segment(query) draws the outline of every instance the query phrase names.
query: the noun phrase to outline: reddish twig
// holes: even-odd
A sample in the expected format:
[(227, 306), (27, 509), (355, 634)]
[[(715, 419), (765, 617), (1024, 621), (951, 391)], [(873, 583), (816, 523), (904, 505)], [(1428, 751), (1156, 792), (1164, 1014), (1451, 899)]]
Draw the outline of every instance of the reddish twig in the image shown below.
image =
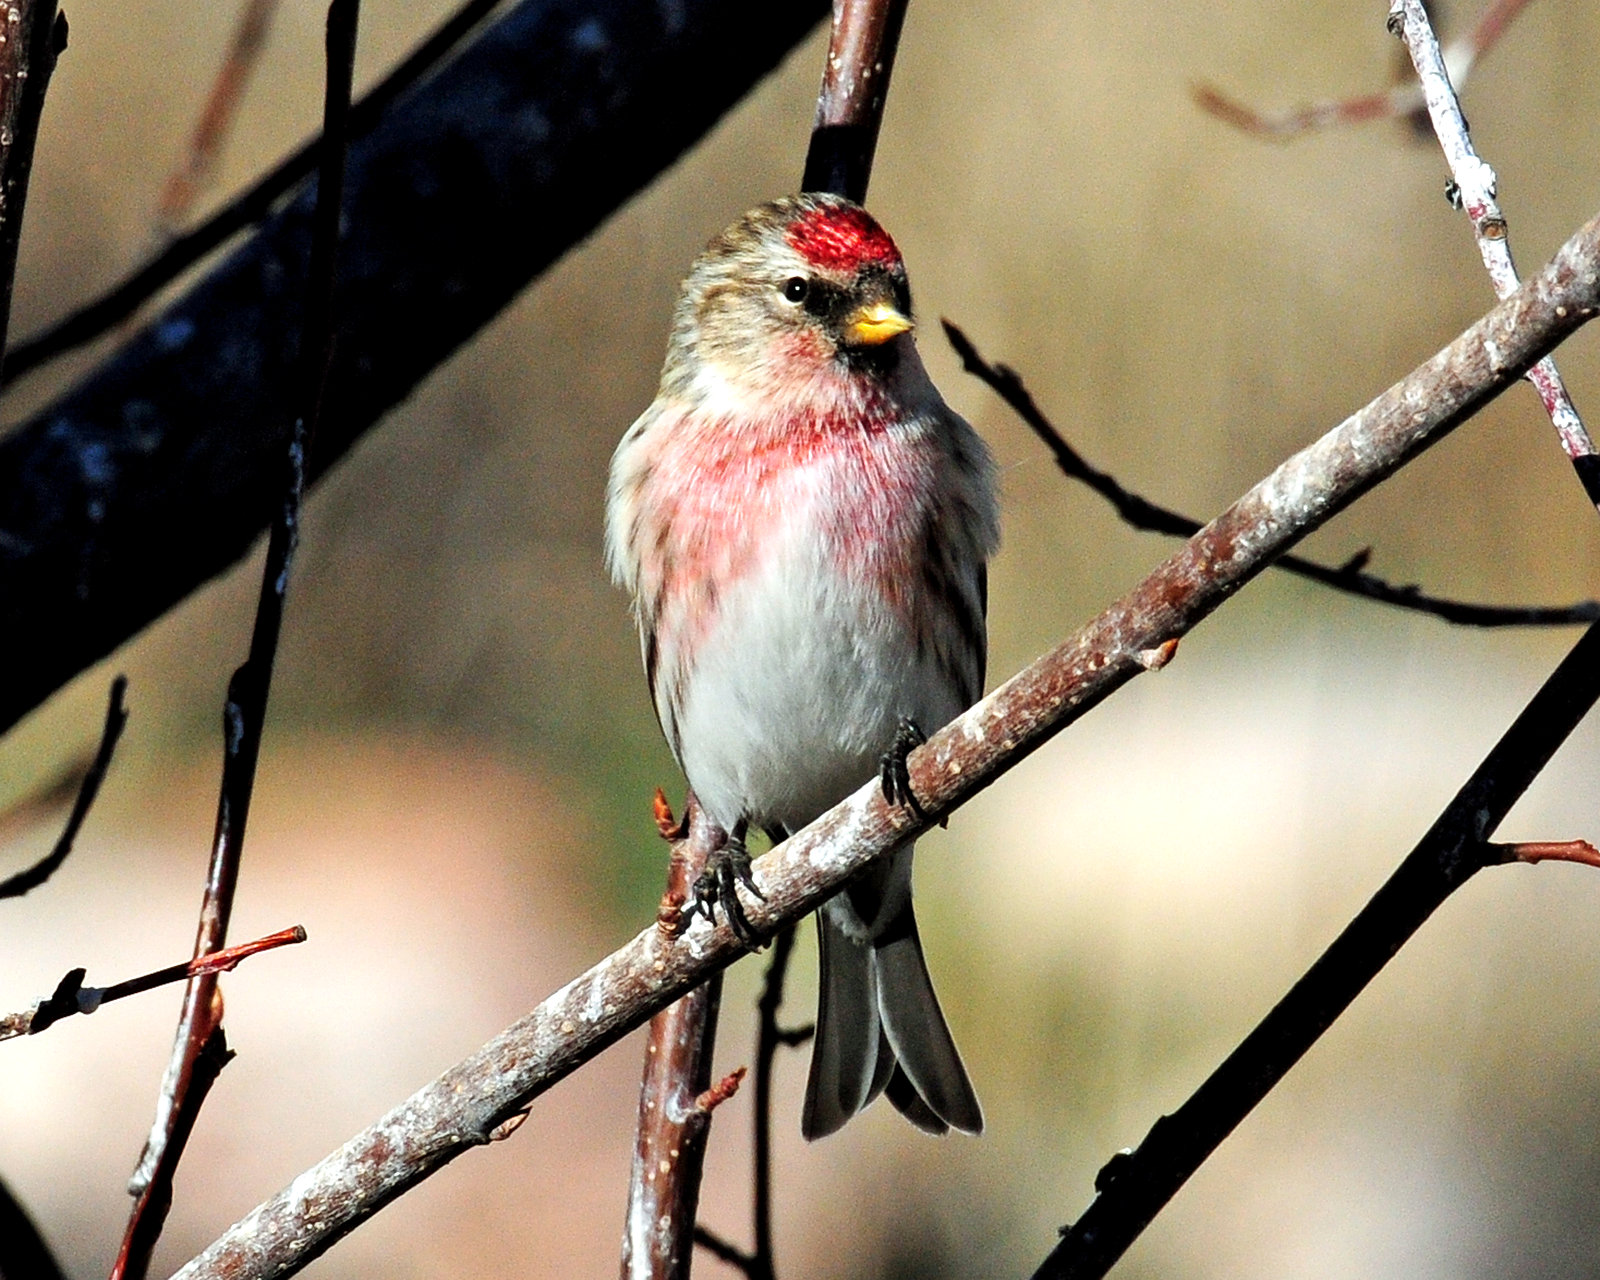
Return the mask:
[[(1078, 480), (1112, 504), (1121, 519), (1135, 529), (1177, 537), (1190, 537), (1201, 528), (1200, 522), (1150, 501), (1122, 486), (1114, 477), (1093, 467), (1074, 449), (1036, 403), (1017, 372), (1007, 365), (988, 363), (961, 329), (944, 319), (944, 331), (966, 370), (995, 391), (1046, 445), (1059, 469), (1069, 478)], [(1415, 585), (1397, 586), (1364, 570), (1372, 552), (1366, 548), (1339, 566), (1325, 565), (1294, 554), (1283, 555), (1275, 563), (1277, 568), (1348, 594), (1435, 617), (1454, 624), (1485, 628), (1587, 624), (1600, 619), (1600, 601), (1585, 601), (1565, 606), (1513, 606), (1479, 605), (1427, 594)]]
[(833, 0), (831, 36), (801, 187), (803, 191), (831, 192), (864, 203), (907, 0)]
[(60, 867), (69, 855), (83, 823), (96, 798), (127, 720), (123, 699), (127, 684), (126, 676), (118, 675), (112, 683), (99, 748), (79, 782), (76, 798), (63, 831), (50, 852), (40, 861), (0, 882), (0, 899), (22, 896), (47, 881)]
[(0, 351), (4, 347), (10, 316), (18, 249), (29, 180), (46, 91), (56, 63), (67, 42), (67, 21), (57, 10), (56, 0), (5, 0), (0, 5), (0, 111)]
[[(621, 1280), (682, 1280), (690, 1274), (692, 1238), (712, 1110), (723, 1098), (711, 1085), (711, 1065), (721, 993), (720, 972), (651, 1018), (647, 1037), (621, 1259)], [(682, 826), (678, 825), (659, 790), (654, 801), (657, 830), (671, 842), (667, 887), (657, 921), (664, 936), (674, 937), (683, 930), (682, 904), (701, 873), (713, 845), (698, 805), (690, 797)]]
[[(0, 386), (98, 338), (135, 313), (151, 297), (237, 233), (265, 217), (282, 197), (315, 170), (323, 148), (320, 134), (307, 142), (198, 226), (181, 235), (107, 291), (7, 351)], [(465, 0), (461, 7), (351, 109), (349, 128), (352, 136), (369, 130), (388, 107), (436, 66), (493, 10), (500, 0)]]
[[(1517, 288), (1519, 280), (1510, 249), (1507, 224), (1497, 202), (1497, 179), (1493, 169), (1476, 154), (1447, 66), (1421, 0), (1394, 0), (1389, 17), (1389, 28), (1403, 39), (1420, 81), (1429, 116), (1452, 174), (1449, 192), (1452, 202), (1467, 212), (1483, 260), (1497, 297), (1505, 297)], [(1591, 503), (1600, 508), (1600, 456), (1568, 394), (1552, 357), (1545, 357), (1528, 374)]]
[[(887, 804), (876, 779), (759, 860), (757, 871), (766, 899), (746, 908), (753, 926), (769, 935), (817, 908), (870, 863), (934, 825), (1144, 670), (1139, 656), (1192, 629), (1287, 549), (1493, 400), (1528, 367), (1600, 311), (1600, 220), (1597, 216), (1574, 235), (1547, 266), (1431, 359), (1266, 477), (1118, 602), (937, 733), (907, 762), (921, 814)], [(746, 953), (730, 929), (698, 918), (679, 937), (669, 939), (655, 923), (257, 1207), (178, 1273), (182, 1280), (292, 1275), (363, 1221), (486, 1137), (500, 1123), (658, 1011)]]
[[(1275, 1008), (1177, 1111), (1158, 1120), (1138, 1149), (1113, 1157), (1095, 1180), (1096, 1198), (1035, 1273), (1034, 1280), (1091, 1280), (1104, 1275), (1199, 1166), (1300, 1059), (1443, 902), (1482, 868), (1520, 856), (1526, 860), (1569, 855), (1574, 846), (1492, 846), (1485, 841), (1600, 697), (1600, 623), (1587, 631), (1395, 873)], [(1507, 854), (1518, 847), (1539, 853)]]
[(79, 967), (68, 972), (50, 998), (25, 1011), (0, 1016), (0, 1040), (39, 1033), (66, 1017), (79, 1014), (88, 1015), (107, 1004), (181, 980), (232, 971), (243, 960), (261, 952), (306, 941), (304, 927), (297, 925), (253, 941), (177, 964), (104, 988), (85, 987), (81, 984), (87, 970)]
[(200, 191), (209, 180), (233, 124), (242, 99), (262, 52), (280, 0), (244, 0), (244, 7), (183, 156), (166, 181), (157, 205), (157, 231), (164, 239), (173, 235), (187, 218)]
[(1486, 847), (1485, 861), (1492, 865), (1520, 861), (1531, 865), (1546, 861), (1560, 861), (1600, 868), (1600, 851), (1591, 843), (1582, 839), (1558, 842), (1523, 842), (1504, 844), (1491, 844)]
[[(1273, 140), (1286, 140), (1324, 128), (1413, 116), (1425, 107), (1422, 86), (1410, 81), (1388, 90), (1325, 101), (1280, 111), (1262, 111), (1233, 99), (1211, 84), (1202, 81), (1192, 86), (1191, 94), (1199, 108), (1242, 131)], [(1477, 60), (1494, 47), (1509, 25), (1531, 0), (1493, 0), (1468, 35), (1452, 44), (1445, 54), (1454, 82), (1461, 87)]]
[[(307, 456), (316, 431), (333, 343), (332, 301), (359, 0), (333, 0), (328, 9), (324, 140), (308, 276), (299, 408), (289, 448), (285, 494), (271, 528), (248, 658), (231, 678), (224, 710), (225, 754), (213, 844), (195, 949), (197, 957), (223, 948), (235, 892), (279, 635), (297, 541)], [(170, 1200), (171, 1179), (184, 1144), (176, 1137), (191, 1127), (214, 1075), (207, 1063), (225, 1061), (221, 1030), (222, 1004), (214, 972), (189, 978), (173, 1048), (147, 1145), (129, 1185), (136, 1201), (111, 1280), (142, 1280)], [(202, 1087), (197, 1072), (210, 1072)]]

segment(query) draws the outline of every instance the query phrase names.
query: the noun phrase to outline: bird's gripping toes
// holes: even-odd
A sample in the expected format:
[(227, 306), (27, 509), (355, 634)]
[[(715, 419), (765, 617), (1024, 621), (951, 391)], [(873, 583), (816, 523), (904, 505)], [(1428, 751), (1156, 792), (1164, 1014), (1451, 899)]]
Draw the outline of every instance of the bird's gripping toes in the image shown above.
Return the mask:
[[(648, 683), (662, 729), (709, 822), (727, 837), (694, 895), (699, 910), (720, 909), (748, 946), (758, 941), (740, 906), (740, 886), (758, 896), (742, 840), (752, 826), (777, 836), (800, 829), (878, 773), (890, 800), (918, 809), (905, 760), (923, 734), (945, 724), (981, 696), (985, 662), (986, 563), (999, 542), (993, 463), (980, 439), (939, 397), (916, 351), (908, 280), (898, 247), (868, 213), (840, 197), (804, 194), (757, 207), (712, 241), (683, 283), (657, 397), (624, 436), (611, 463), (606, 544), (613, 576), (633, 597)], [(928, 978), (912, 909), (910, 847), (878, 862), (818, 913), (823, 987), (802, 1128), (810, 1138), (836, 1130), (880, 1093), (922, 1129), (979, 1131), (983, 1118)]]

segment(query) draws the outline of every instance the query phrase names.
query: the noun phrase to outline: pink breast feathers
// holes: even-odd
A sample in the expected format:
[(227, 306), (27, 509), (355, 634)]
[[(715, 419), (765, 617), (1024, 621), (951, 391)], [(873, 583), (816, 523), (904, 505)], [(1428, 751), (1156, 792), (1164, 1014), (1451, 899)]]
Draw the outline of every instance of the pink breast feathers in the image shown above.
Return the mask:
[(901, 263), (901, 256), (892, 239), (871, 216), (859, 208), (823, 206), (802, 216), (789, 227), (786, 234), (787, 242), (813, 265), (824, 270), (853, 272), (868, 264), (891, 268)]
[(663, 524), (642, 548), (645, 580), (655, 584), (659, 609), (678, 613), (678, 625), (698, 634), (714, 624), (720, 599), (741, 577), (761, 571), (766, 557), (800, 521), (808, 522), (841, 570), (872, 582), (896, 612), (908, 611), (906, 593), (916, 527), (920, 527), (931, 467), (921, 447), (895, 447), (876, 426), (840, 431), (835, 423), (800, 420), (763, 440), (715, 429), (682, 434), (660, 453), (649, 482)]

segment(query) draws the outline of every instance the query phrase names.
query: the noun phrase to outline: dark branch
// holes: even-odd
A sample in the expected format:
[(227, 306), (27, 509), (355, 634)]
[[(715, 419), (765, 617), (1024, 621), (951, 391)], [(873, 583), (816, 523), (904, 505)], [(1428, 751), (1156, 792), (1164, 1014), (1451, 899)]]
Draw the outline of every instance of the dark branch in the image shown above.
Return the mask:
[(36, 1225), (4, 1182), (0, 1180), (0, 1276), (8, 1280), (67, 1280)]
[(5, 6), (6, 21), (0, 48), (0, 351), (8, 331), (18, 250), (29, 180), (46, 91), (59, 54), (65, 50), (67, 39), (66, 17), (57, 13), (56, 0), (13, 0)]
[[(173, 238), (161, 251), (97, 298), (6, 352), (2, 386), (62, 355), (91, 342), (134, 314), (145, 302), (212, 251), (243, 230), (261, 221), (279, 200), (316, 170), (322, 136), (318, 134), (196, 227)], [(399, 96), (433, 70), (495, 6), (499, 0), (469, 0), (352, 108), (351, 131), (353, 138), (367, 134)]]
[[(296, 412), (286, 460), (283, 496), (271, 527), (248, 657), (230, 679), (224, 714), (225, 751), (213, 846), (195, 946), (196, 958), (224, 947), (236, 888), (282, 620), (298, 540), (307, 458), (317, 431), (334, 344), (333, 295), (336, 274), (359, 0), (331, 0), (327, 13), (324, 126), (305, 301)], [(183, 1149), (182, 1125), (193, 1125), (201, 1103), (189, 1096), (210, 1089), (205, 1056), (224, 1044), (216, 972), (202, 972), (189, 978), (156, 1121), (132, 1181), (138, 1195), (111, 1280), (143, 1280), (171, 1200), (173, 1178)]]
[(1288, 1072), (1431, 915), (1457, 889), (1481, 869), (1520, 856), (1486, 843), (1493, 831), (1600, 696), (1600, 625), (1588, 630), (1395, 873), (1288, 994), (1177, 1112), (1158, 1120), (1137, 1150), (1114, 1157), (1096, 1178), (1097, 1197), (1037, 1271), (1033, 1280), (1082, 1280), (1103, 1275), (1215, 1148)]
[(46, 882), (60, 867), (69, 855), (83, 823), (97, 796), (127, 719), (123, 698), (127, 685), (126, 676), (118, 675), (111, 686), (106, 717), (98, 750), (82, 778), (73, 807), (61, 835), (49, 854), (37, 863), (0, 882), (0, 899), (19, 897)]
[[(311, 474), (312, 480), (538, 274), (675, 159), (773, 66), (826, 9), (822, 0), (777, 0), (754, 6), (731, 0), (523, 0), (428, 81), (404, 96), (351, 148), (345, 255), (339, 285), (339, 343)], [(304, 191), (78, 388), (0, 440), (0, 685), (0, 731), (250, 548), (279, 502), (281, 463), (293, 417), (294, 355), (300, 341), (313, 195)]]
[(702, 1226), (696, 1225), (693, 1232), (693, 1243), (711, 1253), (721, 1261), (739, 1270), (748, 1276), (755, 1275), (752, 1271), (753, 1258), (736, 1247)]
[[(993, 389), (1044, 442), (1061, 472), (1108, 500), (1123, 521), (1136, 529), (1177, 537), (1190, 537), (1202, 527), (1199, 521), (1157, 505), (1122, 486), (1114, 477), (1091, 466), (1069, 443), (1038, 406), (1017, 372), (1004, 364), (989, 364), (962, 330), (948, 319), (942, 325), (965, 370)], [(1363, 570), (1372, 552), (1365, 548), (1340, 566), (1328, 566), (1291, 553), (1278, 558), (1275, 567), (1348, 594), (1435, 617), (1459, 625), (1492, 628), (1520, 626), (1559, 626), (1585, 624), (1600, 620), (1600, 602), (1585, 601), (1565, 606), (1512, 606), (1478, 605), (1425, 594), (1415, 585), (1397, 586)]]

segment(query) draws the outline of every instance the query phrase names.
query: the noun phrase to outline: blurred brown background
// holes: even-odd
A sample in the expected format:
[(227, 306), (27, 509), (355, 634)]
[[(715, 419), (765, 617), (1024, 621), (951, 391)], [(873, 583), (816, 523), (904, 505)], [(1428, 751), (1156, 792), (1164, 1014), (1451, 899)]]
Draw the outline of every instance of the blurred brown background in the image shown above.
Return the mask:
[[(662, 851), (648, 824), (649, 788), (681, 786), (649, 711), (626, 607), (601, 566), (601, 499), (610, 448), (652, 394), (677, 281), (700, 245), (747, 205), (792, 187), (804, 152), (822, 49), (820, 32), (692, 154), (533, 288), (354, 452), (313, 498), (281, 657), (235, 927), (239, 940), (302, 921), (311, 944), (253, 962), (225, 982), (236, 1062), (223, 1076), (190, 1147), (158, 1265), (173, 1268), (256, 1202), (642, 925), (660, 891)], [(1198, 78), (1266, 107), (1385, 86), (1397, 69), (1381, 5), (916, 1), (910, 9), (871, 197), (908, 257), (934, 378), (991, 442), (1004, 468), (1005, 547), (992, 573), (992, 679), (1005, 677), (1133, 582), (1165, 549), (1062, 480), (1024, 428), (958, 367), (932, 320), (955, 318), (990, 356), (1015, 364), (1073, 442), (1136, 489), (1204, 517), (1455, 335), (1492, 299), (1464, 218), (1447, 207), (1437, 146), (1392, 122), (1272, 146), (1229, 131), (1190, 102)], [(1109, 702), (925, 842), (918, 884), (933, 969), (987, 1107), (982, 1140), (925, 1140), (882, 1108), (814, 1148), (797, 1137), (803, 1053), (779, 1060), (778, 1248), (786, 1278), (1025, 1275), (1090, 1196), (1095, 1169), (1178, 1103), (1285, 989), (1418, 837), (1573, 637), (1469, 633), (1276, 579), (1256, 585), (1183, 644), (1178, 662)], [(1550, 866), (1489, 871), (1457, 896), (1159, 1219), (1118, 1274), (1199, 1277), (1562, 1276), (1590, 1270), (1600, 1245), (1600, 877)], [(66, 870), (25, 901), (0, 904), (0, 1006), (23, 1008), (75, 964), (103, 983), (179, 958), (189, 947), (213, 808), (221, 691), (245, 649), (258, 565), (214, 583), (0, 742), (0, 799), (24, 794), (91, 743), (110, 673), (129, 671), (133, 720), (103, 798)], [(103, 0), (71, 12), (73, 41), (53, 84), (28, 214), (14, 331), (22, 335), (106, 283), (149, 248), (156, 200), (221, 55), (237, 6)], [(631, 1039), (541, 1101), (515, 1140), (464, 1158), (313, 1266), (316, 1277), (614, 1274), (640, 1049)], [(1313, 541), (1332, 560), (1373, 543), (1376, 572), (1473, 599), (1542, 603), (1600, 595), (1599, 531), (1531, 391), (1521, 387)], [(121, 1188), (147, 1127), (179, 997), (172, 989), (0, 1049), (0, 1173), (29, 1205), (75, 1277), (105, 1274), (127, 1209)], [(1464, 101), (1528, 270), (1600, 206), (1600, 11), (1577, 0), (1541, 0), (1475, 72)], [(321, 5), (285, 0), (213, 197), (235, 188), (304, 135), (318, 113)], [(1508, 838), (1600, 837), (1600, 729), (1581, 729), (1505, 826)], [(718, 1112), (703, 1208), (709, 1226), (745, 1239), (747, 1098)], [(367, 0), (359, 70), (370, 81), (433, 25), (448, 5)], [(749, 1060), (758, 960), (730, 979), (718, 1067)], [(1577, 405), (1600, 417), (1600, 351), (1588, 330), (1560, 353)], [(815, 987), (808, 934), (788, 1016), (808, 1020)], [(53, 824), (0, 849), (6, 872), (46, 848)], [(70, 371), (29, 382), (7, 400), (14, 421)], [(1480, 11), (1463, 2), (1440, 18), (1453, 35)]]

